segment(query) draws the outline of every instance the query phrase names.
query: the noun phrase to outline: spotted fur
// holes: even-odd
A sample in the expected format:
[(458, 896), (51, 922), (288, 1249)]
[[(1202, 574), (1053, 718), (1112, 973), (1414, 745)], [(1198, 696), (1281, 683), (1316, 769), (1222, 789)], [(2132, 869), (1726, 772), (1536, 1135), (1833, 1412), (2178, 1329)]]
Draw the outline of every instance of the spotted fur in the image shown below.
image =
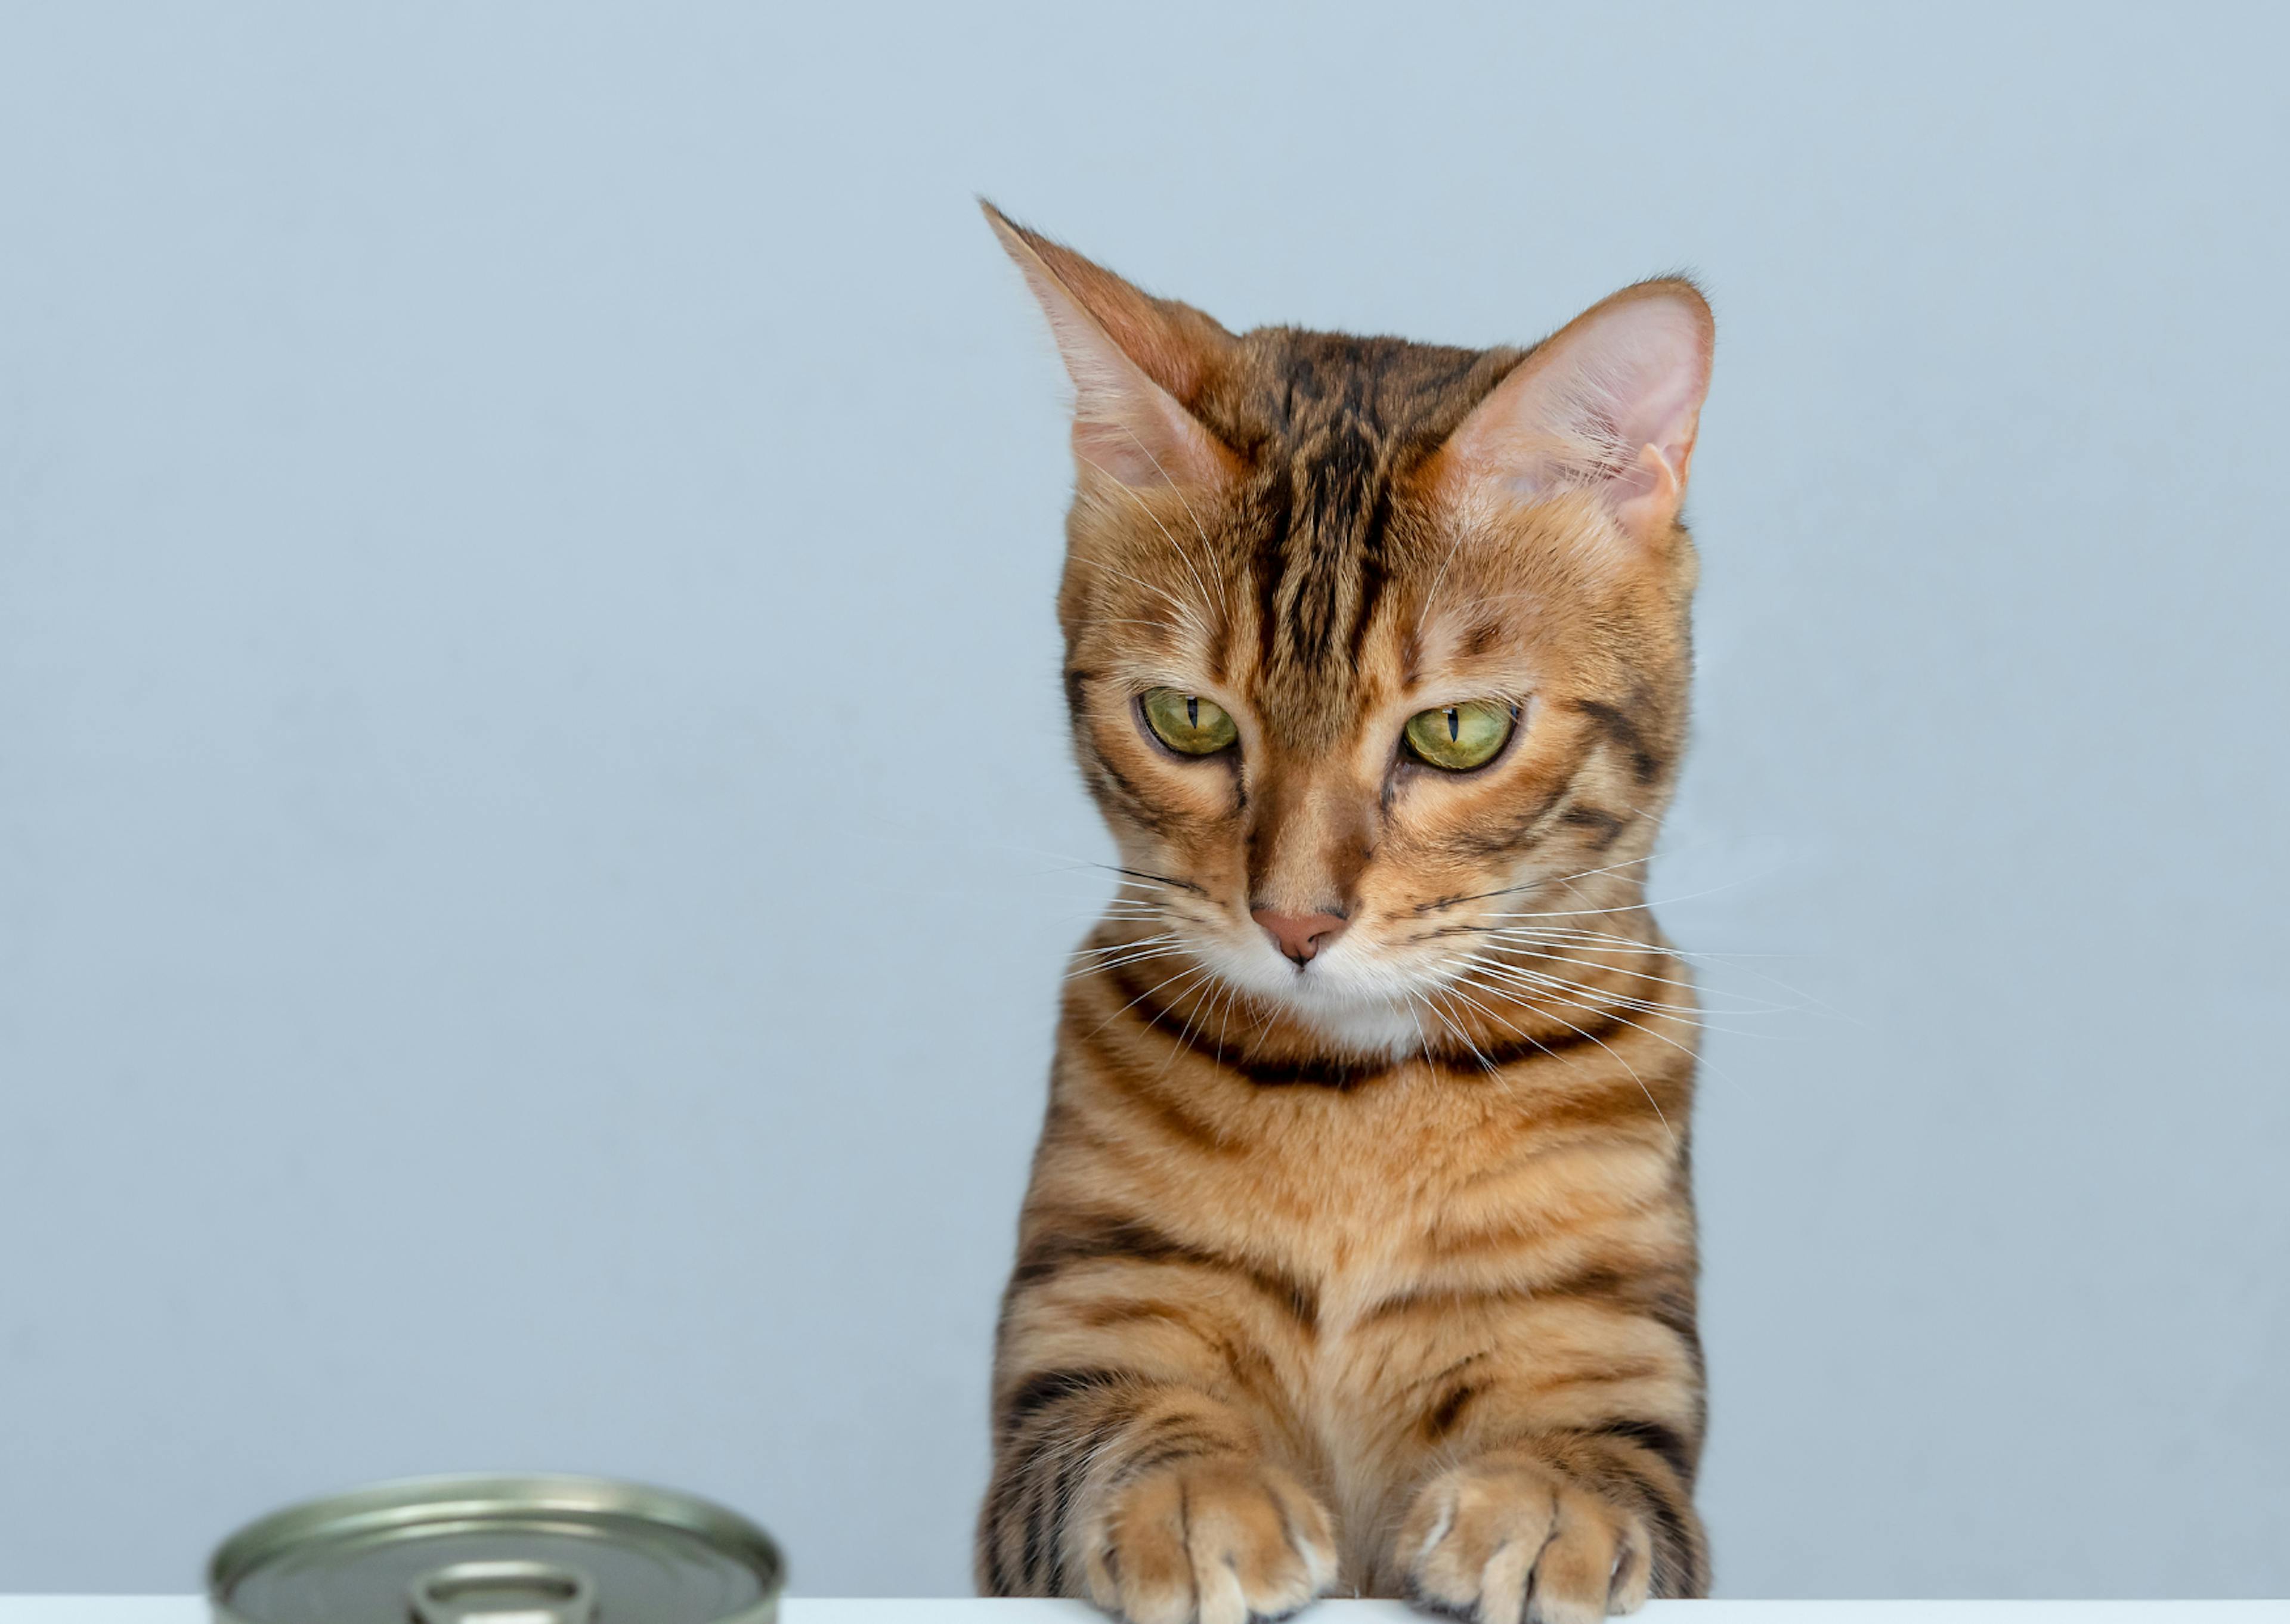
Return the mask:
[[(1622, 506), (1633, 492), (1681, 490), (1691, 443), (1637, 476), (1622, 411), (1548, 381), (1573, 352), (1613, 342), (1579, 323), (1539, 348), (1474, 351), (1275, 327), (1238, 335), (991, 215), (1049, 313), (1077, 383), (1078, 481), (1060, 599), (1075, 753), (1121, 849), (1120, 896), (1077, 955), (996, 1355), (993, 1473), (977, 1530), (977, 1581), (986, 1594), (1084, 1596), (1141, 1624), (1230, 1624), (1286, 1612), (1330, 1590), (1405, 1596), (1493, 1624), (1592, 1617), (1708, 1588), (1709, 1556), (1692, 1499), (1705, 1420), (1688, 1148), (1695, 1039), (1689, 979), (1645, 910), (1641, 880), (1685, 741), (1693, 551), (1673, 507)], [(1513, 740), (1486, 767), (1446, 775), (1405, 755), (1399, 730), (1413, 711), (1474, 697), (1519, 707)], [(1242, 742), (1221, 757), (1179, 759), (1144, 729), (1137, 696), (1157, 684), (1208, 695), (1235, 715)], [(1250, 916), (1264, 907), (1342, 915), (1344, 933), (1309, 964), (1284, 959)], [(1536, 388), (1573, 418), (1532, 442), (1486, 426)], [(1631, 289), (1582, 321), (1651, 299), (1707, 327), (1700, 295), (1673, 281)], [(1145, 452), (1109, 472), (1121, 432)]]

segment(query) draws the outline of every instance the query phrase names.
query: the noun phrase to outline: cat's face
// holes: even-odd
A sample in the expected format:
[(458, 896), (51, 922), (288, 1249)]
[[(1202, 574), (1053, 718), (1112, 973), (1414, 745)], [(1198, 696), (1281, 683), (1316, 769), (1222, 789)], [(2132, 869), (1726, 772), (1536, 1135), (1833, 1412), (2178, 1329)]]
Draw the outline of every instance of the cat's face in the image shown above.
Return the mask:
[(1076, 448), (1080, 471), (1060, 605), (1077, 755), (1131, 870), (1117, 908), (1157, 951), (1165, 975), (1227, 987), (1357, 1050), (1399, 1050), (1419, 1037), (1423, 994), (1451, 988), (1500, 931), (1595, 931), (1605, 908), (1630, 904), (1672, 781), (1685, 724), (1693, 549), (1676, 521), (1709, 355), (1707, 308), (1685, 284), (1650, 284), (1610, 300), (1534, 351), (1471, 352), (1277, 329), (1233, 337), (1197, 312), (1158, 300), (994, 216), (1048, 312), (1077, 386)]

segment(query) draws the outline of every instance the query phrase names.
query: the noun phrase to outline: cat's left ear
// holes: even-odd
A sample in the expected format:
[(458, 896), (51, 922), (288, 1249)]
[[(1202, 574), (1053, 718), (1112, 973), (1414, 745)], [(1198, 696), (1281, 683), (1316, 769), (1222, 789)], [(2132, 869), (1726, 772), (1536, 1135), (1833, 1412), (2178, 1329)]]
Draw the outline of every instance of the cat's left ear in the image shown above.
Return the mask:
[(1486, 494), (1527, 503), (1573, 492), (1591, 492), (1634, 540), (1652, 544), (1669, 535), (1682, 504), (1701, 408), (1710, 378), (1715, 323), (1700, 291), (1682, 279), (1663, 279), (1626, 288), (1585, 313), (1533, 350), (1472, 411), (1441, 449), (1433, 475), (1453, 495)]

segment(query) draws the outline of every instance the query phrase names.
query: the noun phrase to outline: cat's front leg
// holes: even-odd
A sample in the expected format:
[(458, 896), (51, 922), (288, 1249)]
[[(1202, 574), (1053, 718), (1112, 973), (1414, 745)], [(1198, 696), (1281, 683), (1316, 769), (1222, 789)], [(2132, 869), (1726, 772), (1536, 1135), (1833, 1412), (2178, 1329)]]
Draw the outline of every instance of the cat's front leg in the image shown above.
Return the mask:
[(1251, 1619), (1278, 1619), (1324, 1594), (1335, 1578), (1336, 1558), (1333, 1531), (1325, 1510), (1290, 1474), (1267, 1462), (1243, 1457), (1198, 1458), (1149, 1468), (1108, 1484), (1076, 1529), (1090, 1599), (1135, 1624), (1245, 1624)]
[(1552, 1435), (1486, 1451), (1437, 1473), (1417, 1491), (1393, 1547), (1392, 1558), (1415, 1599), (1482, 1624), (1576, 1624), (1636, 1610), (1650, 1595), (1692, 1596), (1707, 1592), (1707, 1553), (1698, 1519), (1676, 1474), (1630, 1441), (1597, 1434)]
[(979, 1532), (979, 1580), (987, 1595), (1081, 1596), (1133, 1624), (1238, 1624), (1291, 1613), (1329, 1589), (1338, 1568), (1333, 1527), (1325, 1508), (1293, 1473), (1261, 1452), (1256, 1428), (1241, 1413), (1202, 1389), (1101, 1367), (1048, 1372), (1021, 1380), (1002, 1407), (1002, 1437)]

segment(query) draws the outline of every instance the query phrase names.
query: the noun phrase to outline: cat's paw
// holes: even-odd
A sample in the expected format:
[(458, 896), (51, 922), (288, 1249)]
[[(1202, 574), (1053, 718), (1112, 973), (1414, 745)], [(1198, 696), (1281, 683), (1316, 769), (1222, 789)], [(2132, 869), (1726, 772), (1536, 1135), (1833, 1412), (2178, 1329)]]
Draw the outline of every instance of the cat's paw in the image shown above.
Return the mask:
[(1649, 1533), (1641, 1517), (1585, 1490), (1537, 1462), (1516, 1457), (1493, 1457), (1453, 1468), (1435, 1478), (1421, 1492), (1403, 1523), (1396, 1553), (1418, 1600), (1482, 1624), (1579, 1624), (1637, 1609), (1646, 1599), (1651, 1569)]
[(1250, 1619), (1278, 1619), (1305, 1605), (1328, 1589), (1336, 1574), (1336, 1549), (1331, 1520), (1320, 1504), (1289, 1474), (1259, 1462), (1195, 1458), (1153, 1469), (1110, 1491), (1086, 1538), (1085, 1571), (1093, 1601), (1134, 1624), (1246, 1624)]

